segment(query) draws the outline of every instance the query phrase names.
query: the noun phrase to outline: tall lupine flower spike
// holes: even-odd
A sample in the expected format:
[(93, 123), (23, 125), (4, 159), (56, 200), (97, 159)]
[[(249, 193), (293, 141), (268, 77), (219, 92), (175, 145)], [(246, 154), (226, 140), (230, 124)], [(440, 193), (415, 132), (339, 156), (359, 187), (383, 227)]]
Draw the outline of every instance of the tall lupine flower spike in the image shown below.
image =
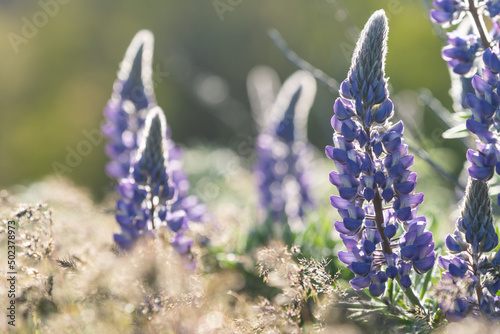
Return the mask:
[[(310, 180), (308, 165), (311, 151), (307, 141), (307, 120), (309, 111), (313, 103), (316, 90), (316, 84), (314, 78), (309, 73), (302, 71), (296, 71), (283, 85), (271, 108), (254, 113), (264, 117), (256, 120), (261, 125), (260, 129), (261, 133), (257, 139), (256, 144), (257, 161), (255, 169), (255, 173), (259, 189), (259, 201), (267, 219), (277, 223), (287, 220), (291, 227), (301, 227), (300, 222), (308, 207), (314, 206), (310, 191)], [(272, 82), (268, 86), (273, 87)], [(261, 105), (265, 105), (263, 100)]]
[[(500, 128), (500, 100), (498, 87), (500, 67), (499, 53), (498, 46), (486, 50), (483, 55), (484, 67), (482, 71), (482, 76), (477, 75), (471, 80), (476, 94), (467, 94), (466, 101), (472, 112), (471, 118), (466, 121), (466, 126), (469, 131), (477, 136), (476, 145), (477, 151), (469, 149), (467, 153), (467, 158), (472, 165), (469, 169), (469, 175), (477, 180), (489, 181), (493, 176), (496, 169), (496, 174), (500, 174), (500, 144), (499, 140)], [(500, 206), (500, 194), (497, 200)]]
[[(443, 48), (442, 56), (449, 66), (452, 85), (450, 94), (454, 101), (454, 110), (458, 112), (468, 112), (468, 107), (465, 98), (468, 93), (474, 92), (471, 81), (472, 76), (479, 73), (482, 66), (481, 56), (488, 47), (497, 45), (500, 37), (500, 27), (497, 21), (500, 8), (500, 2), (496, 0), (434, 0), (434, 9), (430, 11), (431, 19), (445, 28), (452, 26), (454, 30), (448, 33), (448, 45)], [(492, 28), (488, 33), (486, 28), (485, 21), (491, 21)], [(448, 132), (456, 132), (461, 126)]]
[(132, 166), (130, 176), (121, 180), (118, 189), (121, 198), (117, 203), (117, 211), (116, 218), (122, 229), (122, 234), (115, 234), (114, 239), (121, 248), (126, 250), (131, 249), (140, 237), (153, 236), (155, 230), (162, 228), (168, 228), (172, 236), (171, 240), (174, 247), (180, 254), (188, 256), (193, 242), (183, 235), (188, 229), (188, 219), (186, 213), (182, 210), (172, 211), (172, 203), (176, 200), (177, 192), (168, 171), (168, 150), (166, 136), (166, 122), (163, 112), (158, 106), (148, 112), (142, 143), (139, 149), (137, 158)]
[[(498, 87), (500, 67), (500, 54), (498, 46), (500, 38), (500, 26), (497, 21), (497, 17), (500, 12), (500, 2), (496, 0), (490, 1), (458, 1), (445, 0), (439, 1), (435, 0), (434, 4), (437, 9), (430, 12), (433, 20), (446, 26), (446, 23), (438, 18), (443, 16), (445, 12), (454, 12), (452, 16), (458, 18), (451, 23), (458, 23), (463, 15), (457, 15), (457, 13), (468, 13), (470, 18), (470, 24), (474, 26), (473, 33), (466, 36), (457, 30), (448, 34), (450, 44), (443, 49), (443, 57), (453, 69), (457, 73), (464, 76), (472, 75), (478, 72), (476, 64), (484, 65), (480, 74), (475, 74), (471, 81), (475, 94), (468, 93), (465, 98), (465, 103), (471, 110), (471, 117), (466, 122), (466, 126), (469, 131), (477, 136), (476, 145), (476, 150), (468, 150), (467, 158), (472, 165), (469, 169), (469, 174), (472, 178), (485, 181), (489, 181), (495, 173), (500, 174), (500, 151), (499, 142), (500, 120), (500, 100)], [(492, 22), (492, 29), (487, 36), (483, 20), (488, 15)], [(500, 194), (496, 199), (500, 206)]]
[(496, 295), (500, 288), (499, 255), (488, 258), (485, 254), (490, 253), (498, 246), (498, 237), (493, 226), (493, 218), (487, 182), (470, 178), (466, 193), (465, 203), (461, 216), (457, 222), (455, 231), (453, 235), (448, 235), (446, 239), (446, 245), (451, 255), (439, 258), (438, 265), (445, 270), (441, 285), (450, 282), (456, 286), (465, 281), (469, 284), (466, 294), (449, 299), (449, 296), (442, 296), (439, 301), (441, 309), (446, 312), (447, 316), (450, 320), (460, 319), (471, 313), (480, 313), (486, 316), (496, 317), (500, 316), (500, 297)]
[(152, 62), (154, 39), (152, 33), (147, 30), (142, 30), (136, 34), (127, 50), (119, 71), (118, 77), (113, 86), (113, 93), (104, 111), (106, 122), (102, 128), (103, 134), (109, 141), (106, 146), (106, 153), (112, 160), (106, 166), (106, 172), (112, 178), (118, 180), (127, 176), (139, 145), (139, 132), (144, 126), (146, 109), (156, 104), (152, 80)]
[[(409, 288), (412, 283), (409, 275), (413, 268), (419, 275), (432, 268), (435, 262), (434, 245), (431, 232), (425, 230), (425, 217), (417, 217), (417, 206), (423, 202), (423, 194), (414, 194), (417, 176), (409, 170), (414, 158), (408, 152), (408, 147), (403, 142), (403, 122), (393, 124), (389, 122), (393, 114), (393, 105), (389, 97), (384, 71), (388, 30), (387, 21), (384, 11), (380, 10), (373, 14), (362, 31), (353, 56), (348, 78), (341, 84), (340, 96), (335, 102), (331, 123), (334, 130), (333, 146), (326, 146), (326, 155), (334, 161), (337, 171), (330, 172), (330, 182), (338, 188), (339, 196), (331, 196), (331, 205), (337, 209), (342, 219), (334, 224), (348, 251), (340, 251), (338, 257), (356, 276), (350, 282), (352, 287), (357, 290), (367, 288), (372, 296), (383, 295), (387, 280), (396, 278), (414, 304), (419, 305), (418, 300)], [(403, 228), (403, 234), (396, 238), (400, 224)]]
[[(107, 164), (106, 169), (107, 174), (118, 181), (128, 176), (132, 165), (135, 161), (139, 144), (139, 140), (145, 124), (147, 110), (156, 106), (156, 100), (154, 92), (152, 64), (154, 39), (152, 33), (147, 30), (142, 30), (136, 34), (127, 50), (113, 87), (113, 93), (104, 111), (106, 122), (102, 128), (102, 132), (109, 141), (106, 146), (106, 152), (112, 161)], [(168, 152), (168, 168), (173, 181), (176, 185), (178, 192), (177, 200), (172, 205), (174, 209), (184, 210), (191, 221), (201, 221), (205, 220), (206, 207), (199, 203), (197, 197), (188, 195), (189, 189), (189, 182), (186, 174), (182, 169), (181, 157), (182, 153), (180, 149), (170, 138), (171, 132), (167, 124), (166, 129), (166, 145)]]

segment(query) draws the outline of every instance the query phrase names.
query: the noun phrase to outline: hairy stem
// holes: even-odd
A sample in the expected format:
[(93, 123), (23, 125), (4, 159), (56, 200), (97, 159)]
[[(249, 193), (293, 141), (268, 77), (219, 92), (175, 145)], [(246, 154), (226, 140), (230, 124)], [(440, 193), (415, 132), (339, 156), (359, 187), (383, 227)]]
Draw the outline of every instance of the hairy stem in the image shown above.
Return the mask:
[(481, 283), (480, 275), (478, 272), (478, 264), (480, 256), (480, 254), (473, 254), (472, 259), (472, 266), (473, 274), (477, 279), (477, 283), (475, 289), (477, 297), (478, 304), (480, 307), (483, 294), (482, 295)]
[[(382, 203), (382, 198), (379, 192), (378, 187), (375, 192), (375, 196), (372, 202), (374, 207), (375, 215), (375, 220), (377, 228), (382, 240), (382, 250), (384, 254), (393, 254), (389, 238), (385, 234), (383, 225), (384, 223), (384, 217), (383, 213), (384, 209)], [(374, 155), (370, 146), (368, 145), (366, 150), (373, 162)], [(370, 134), (369, 129), (365, 127), (365, 133)], [(371, 137), (368, 141), (369, 142), (371, 141)]]
[(490, 43), (485, 32), (486, 29), (483, 21), (481, 16), (479, 16), (477, 9), (475, 5), (475, 0), (468, 0), (469, 6), (469, 12), (472, 17), (479, 34), (483, 45), (486, 50), (490, 45)]
[(381, 237), (382, 241), (382, 249), (385, 254), (392, 254), (392, 250), (390, 246), (390, 242), (389, 238), (385, 235), (383, 226), (384, 220), (383, 214), (382, 199), (379, 193), (378, 189), (377, 189), (373, 202), (375, 213), (376, 218), (375, 220), (377, 227), (377, 229)]

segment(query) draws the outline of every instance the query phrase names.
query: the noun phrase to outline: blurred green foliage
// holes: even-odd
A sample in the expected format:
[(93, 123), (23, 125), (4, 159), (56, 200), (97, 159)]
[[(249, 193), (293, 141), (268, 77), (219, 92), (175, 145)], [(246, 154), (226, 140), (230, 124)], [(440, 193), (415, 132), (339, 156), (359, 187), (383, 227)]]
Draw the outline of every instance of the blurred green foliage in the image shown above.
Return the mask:
[[(201, 142), (217, 146), (235, 148), (235, 138), (252, 138), (256, 131), (251, 122), (245, 84), (246, 77), (252, 66), (266, 63), (277, 70), (283, 80), (296, 69), (287, 61), (267, 36), (267, 29), (276, 27), (296, 53), (341, 82), (345, 78), (358, 32), (372, 12), (380, 8), (385, 9), (390, 23), (387, 75), (390, 77), (394, 94), (404, 90), (428, 89), (447, 106), (451, 105), (447, 91), (451, 85), (444, 61), (440, 58), (441, 41), (435, 33), (421, 0), (99, 1), (99, 0), (0, 1), (0, 30), (4, 37), (0, 43), (0, 186), (25, 184), (54, 172), (53, 161), (64, 164), (69, 149), (74, 149), (86, 138), (81, 131), (99, 129), (103, 120), (102, 110), (110, 96), (119, 63), (131, 39), (139, 29), (150, 29), (155, 34), (155, 59), (156, 93), (173, 131), (173, 139), (188, 147)], [(66, 175), (78, 183), (90, 187), (98, 197), (110, 189), (110, 182), (104, 173), (105, 156), (102, 142)], [(309, 119), (310, 140), (321, 150), (331, 141), (330, 119), (335, 95), (321, 85)], [(231, 99), (231, 104), (206, 104), (196, 96), (196, 78), (214, 74), (223, 79)], [(22, 36), (26, 22), (44, 23), (42, 4), (57, 1), (60, 4), (52, 17), (48, 15), (45, 24), (40, 24), (32, 38), (27, 38), (25, 43), (12, 47), (12, 33)], [(431, 134), (439, 124), (427, 113), (423, 120), (423, 133)], [(449, 159), (456, 162), (463, 160), (463, 153)], [(451, 167), (456, 174), (462, 165)], [(225, 3), (223, 10), (215, 4)]]

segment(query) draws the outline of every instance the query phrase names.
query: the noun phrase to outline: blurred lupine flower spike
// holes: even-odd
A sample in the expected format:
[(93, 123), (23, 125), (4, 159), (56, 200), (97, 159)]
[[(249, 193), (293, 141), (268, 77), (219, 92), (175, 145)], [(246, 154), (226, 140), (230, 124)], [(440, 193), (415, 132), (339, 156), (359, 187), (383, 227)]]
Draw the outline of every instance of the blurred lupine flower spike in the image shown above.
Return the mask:
[[(338, 188), (339, 196), (331, 196), (331, 205), (337, 209), (342, 219), (334, 224), (348, 251), (340, 251), (338, 255), (341, 262), (345, 263), (356, 276), (350, 282), (352, 287), (357, 290), (367, 288), (372, 296), (381, 296), (384, 292), (388, 279), (397, 279), (414, 305), (420, 305), (418, 298), (412, 293), (410, 274), (413, 268), (418, 275), (424, 273), (433, 267), (435, 261), (434, 246), (431, 232), (425, 230), (425, 217), (417, 217), (417, 209), (423, 200), (423, 194), (414, 194), (417, 175), (409, 170), (414, 159), (403, 142), (403, 122), (393, 124), (389, 122), (393, 114), (393, 105), (389, 97), (384, 71), (388, 30), (387, 19), (383, 10), (373, 13), (362, 31), (356, 47), (348, 77), (341, 85), (340, 96), (335, 102), (331, 123), (334, 130), (333, 146), (326, 146), (326, 155), (334, 161), (337, 171), (330, 172), (330, 182)], [(403, 235), (396, 237), (400, 224), (403, 228)]]
[[(269, 103), (269, 97), (275, 94), (271, 90), (267, 95), (262, 91), (253, 90), (259, 83), (252, 84), (249, 80), (249, 95), (255, 99), (257, 95), (262, 100), (258, 103), (253, 102), (259, 109), (253, 113), (257, 117), (256, 121), (260, 126), (260, 134), (257, 139), (256, 144), (257, 162), (255, 168), (255, 173), (259, 190), (259, 201), (266, 220), (277, 222), (287, 221), (289, 225), (298, 228), (302, 227), (301, 219), (308, 208), (312, 207), (314, 203), (311, 196), (309, 168), (311, 149), (307, 141), (307, 120), (310, 109), (313, 103), (316, 90), (316, 82), (312, 75), (304, 71), (298, 71), (285, 81), (272, 106)], [(268, 73), (263, 74), (261, 69), (261, 74), (251, 76), (256, 80), (267, 82), (266, 87), (273, 89), (276, 85), (276, 76)]]
[(139, 143), (139, 131), (143, 128), (147, 108), (156, 105), (156, 100), (154, 94), (152, 79), (152, 62), (154, 39), (152, 33), (147, 30), (142, 30), (136, 34), (126, 52), (125, 57), (121, 64), (118, 76), (113, 86), (112, 96), (104, 110), (106, 121), (102, 128), (102, 132), (107, 139), (106, 152), (111, 160), (106, 166), (107, 175), (118, 181), (128, 175), (131, 163), (133, 163)]
[[(466, 98), (466, 103), (470, 107), (472, 114), (470, 118), (466, 122), (466, 126), (469, 131), (477, 136), (476, 145), (477, 151), (469, 149), (467, 153), (467, 158), (472, 165), (469, 169), (469, 174), (471, 177), (479, 180), (488, 181), (493, 177), (494, 173), (500, 174), (500, 150), (498, 146), (500, 126), (500, 100), (498, 87), (500, 67), (499, 52), (498, 46), (486, 49), (483, 55), (484, 67), (482, 71), (482, 75), (477, 75), (471, 80), (476, 94), (469, 93)], [(500, 206), (500, 195), (497, 200)]]
[[(431, 19), (445, 28), (455, 25), (459, 25), (456, 29), (448, 33), (448, 45), (443, 48), (442, 56), (452, 70), (456, 73), (463, 76), (470, 77), (478, 72), (478, 59), (484, 50), (490, 46), (498, 42), (500, 36), (500, 32), (496, 16), (497, 16), (500, 10), (499, 2), (496, 0), (491, 1), (439, 0), (434, 0), (434, 8), (430, 12)], [(492, 29), (488, 33), (484, 19), (488, 17), (492, 24)], [(461, 29), (465, 26), (471, 29)]]
[(488, 257), (483, 255), (494, 250), (498, 244), (498, 236), (493, 225), (493, 218), (487, 182), (470, 178), (466, 193), (464, 208), (460, 217), (457, 222), (455, 231), (453, 235), (448, 235), (446, 239), (446, 245), (451, 255), (439, 257), (438, 263), (441, 268), (445, 270), (440, 286), (452, 284), (458, 287), (464, 282), (468, 282), (467, 291), (450, 299), (450, 296), (438, 295), (440, 307), (450, 320), (458, 320), (470, 313), (480, 313), (486, 316), (496, 317), (500, 316), (500, 297), (496, 295), (500, 288), (500, 279), (498, 263), (498, 255)]
[[(103, 135), (109, 139), (106, 148), (106, 152), (111, 159), (106, 168), (107, 174), (118, 181), (128, 177), (131, 166), (136, 160), (141, 134), (144, 129), (147, 111), (156, 106), (156, 100), (154, 92), (152, 64), (154, 39), (152, 33), (147, 30), (142, 30), (136, 34), (127, 50), (113, 87), (113, 94), (104, 111), (106, 121), (102, 128)], [(172, 204), (173, 210), (184, 210), (191, 221), (204, 221), (206, 217), (206, 207), (199, 203), (197, 197), (188, 195), (189, 183), (186, 173), (182, 170), (181, 150), (170, 138), (171, 132), (167, 124), (165, 128), (166, 141), (165, 148), (168, 152), (168, 167), (172, 180), (176, 185), (178, 192), (177, 200)]]
[(118, 95), (122, 99), (126, 99), (131, 101), (135, 104), (137, 109), (142, 109), (156, 103), (152, 78), (153, 74), (152, 67), (154, 40), (153, 34), (148, 30), (141, 30), (136, 34), (127, 50), (123, 61), (120, 66), (117, 79), (113, 87), (113, 95)]
[(162, 228), (168, 228), (170, 232), (172, 245), (182, 255), (188, 256), (193, 243), (191, 239), (187, 238), (184, 234), (188, 229), (188, 218), (185, 211), (181, 210), (172, 211), (172, 204), (176, 199), (176, 187), (172, 182), (168, 170), (168, 154), (166, 134), (166, 121), (162, 110), (158, 106), (149, 110), (142, 142), (138, 154), (136, 161), (133, 165), (129, 177), (121, 181), (118, 189), (122, 198), (117, 203), (117, 211), (116, 218), (122, 229), (122, 234), (115, 234), (114, 238), (122, 249), (130, 249), (141, 236), (154, 236), (153, 231)]

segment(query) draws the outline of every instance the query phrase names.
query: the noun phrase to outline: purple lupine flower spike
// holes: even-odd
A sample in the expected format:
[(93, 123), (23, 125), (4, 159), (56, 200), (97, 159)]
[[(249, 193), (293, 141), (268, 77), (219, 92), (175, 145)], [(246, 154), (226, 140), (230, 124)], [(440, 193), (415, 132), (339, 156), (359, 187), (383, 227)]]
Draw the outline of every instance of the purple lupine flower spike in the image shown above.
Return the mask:
[[(152, 64), (154, 39), (152, 33), (147, 30), (142, 30), (136, 34), (127, 50), (119, 71), (117, 79), (114, 84), (112, 96), (104, 111), (106, 121), (102, 128), (103, 135), (109, 139), (106, 148), (106, 153), (112, 159), (106, 166), (106, 171), (109, 176), (118, 181), (128, 177), (131, 166), (135, 161), (142, 131), (143, 131), (148, 110), (156, 106), (156, 100), (154, 92)], [(171, 132), (167, 124), (165, 129), (166, 141), (166, 148), (168, 152), (168, 164), (169, 172), (178, 192), (177, 200), (171, 204), (174, 210), (184, 210), (190, 221), (204, 222), (206, 216), (206, 209), (204, 205), (199, 203), (197, 197), (189, 195), (189, 182), (186, 174), (182, 168), (181, 158), (182, 154), (181, 150), (171, 139)]]
[[(484, 50), (499, 40), (500, 34), (498, 23), (495, 18), (500, 12), (500, 5), (498, 0), (484, 1), (444, 0), (434, 0), (434, 9), (430, 11), (430, 16), (432, 20), (446, 28), (452, 25), (459, 24), (457, 28), (447, 34), (449, 44), (442, 49), (442, 56), (454, 73), (466, 77), (470, 77), (478, 72), (479, 58)], [(492, 29), (488, 32), (482, 19), (487, 15), (492, 18)]]
[(181, 210), (172, 211), (172, 205), (177, 197), (177, 191), (168, 170), (168, 149), (166, 135), (166, 121), (162, 110), (158, 106), (149, 110), (142, 142), (129, 176), (121, 180), (118, 189), (121, 198), (117, 203), (117, 211), (116, 218), (123, 232), (114, 236), (115, 242), (123, 249), (127, 250), (132, 248), (139, 238), (154, 236), (154, 231), (163, 228), (168, 228), (171, 233), (171, 242), (175, 249), (182, 255), (188, 256), (193, 242), (183, 234), (188, 228), (188, 218), (185, 211)]
[[(468, 150), (467, 154), (467, 158), (471, 164), (469, 168), (469, 175), (473, 178), (479, 180), (488, 181), (493, 177), (494, 173), (500, 174), (500, 149), (499, 145), (500, 117), (500, 100), (498, 87), (500, 67), (499, 52), (498, 46), (486, 49), (483, 55), (483, 61), (485, 66), (482, 71), (482, 75), (477, 75), (471, 80), (476, 94), (468, 94), (465, 101), (472, 111), (472, 115), (466, 122), (466, 126), (469, 131), (477, 136), (476, 145), (476, 150)], [(500, 195), (497, 200), (500, 206)]]
[(448, 281), (455, 285), (467, 281), (468, 287), (466, 295), (457, 296), (450, 303), (449, 296), (441, 296), (439, 301), (440, 307), (447, 315), (450, 320), (458, 320), (470, 313), (480, 313), (486, 316), (500, 316), (500, 306), (496, 295), (500, 288), (500, 278), (498, 274), (498, 253), (494, 256), (489, 258), (484, 255), (495, 249), (498, 244), (498, 236), (493, 225), (493, 218), (487, 182), (470, 178), (467, 188), (464, 206), (461, 216), (457, 222), (455, 231), (453, 235), (448, 235), (446, 239), (446, 245), (450, 254), (449, 256), (441, 256), (438, 261), (439, 266), (444, 270), (442, 286)]
[(113, 86), (113, 93), (104, 111), (106, 122), (102, 128), (103, 135), (109, 140), (106, 146), (106, 153), (112, 159), (106, 166), (106, 172), (112, 178), (118, 180), (127, 176), (139, 144), (139, 132), (144, 126), (146, 109), (156, 104), (153, 88), (152, 77), (152, 60), (154, 39), (151, 31), (143, 30), (136, 34), (127, 50), (119, 71), (118, 77)]
[(316, 87), (315, 79), (308, 72), (298, 71), (291, 76), (283, 85), (272, 106), (265, 111), (254, 113), (265, 117), (257, 119), (257, 123), (261, 125), (261, 133), (257, 139), (256, 144), (257, 161), (255, 169), (255, 173), (259, 189), (259, 197), (260, 206), (265, 213), (265, 218), (275, 222), (280, 222), (286, 219), (291, 226), (300, 227), (302, 218), (308, 208), (312, 207), (314, 203), (310, 193), (310, 178), (308, 168), (311, 150), (307, 141), (307, 121), (309, 110), (313, 103)]
[[(367, 288), (372, 296), (379, 296), (384, 293), (386, 280), (397, 278), (404, 289), (412, 285), (410, 275), (412, 268), (420, 275), (433, 267), (435, 259), (432, 233), (426, 230), (425, 217), (417, 217), (417, 209), (423, 200), (423, 194), (414, 194), (417, 175), (409, 170), (414, 159), (403, 142), (403, 122), (393, 124), (389, 121), (393, 114), (393, 104), (389, 97), (384, 71), (388, 28), (386, 15), (382, 10), (374, 13), (365, 26), (357, 43), (348, 77), (341, 85), (340, 96), (335, 102), (331, 123), (334, 130), (333, 146), (326, 146), (326, 155), (335, 162), (336, 170), (330, 173), (330, 182), (338, 188), (339, 196), (331, 196), (331, 205), (337, 209), (342, 219), (334, 224), (348, 250), (338, 252), (339, 260), (347, 265), (356, 277), (350, 281), (352, 287), (357, 290)], [(400, 226), (404, 229), (401, 237), (395, 238)]]

